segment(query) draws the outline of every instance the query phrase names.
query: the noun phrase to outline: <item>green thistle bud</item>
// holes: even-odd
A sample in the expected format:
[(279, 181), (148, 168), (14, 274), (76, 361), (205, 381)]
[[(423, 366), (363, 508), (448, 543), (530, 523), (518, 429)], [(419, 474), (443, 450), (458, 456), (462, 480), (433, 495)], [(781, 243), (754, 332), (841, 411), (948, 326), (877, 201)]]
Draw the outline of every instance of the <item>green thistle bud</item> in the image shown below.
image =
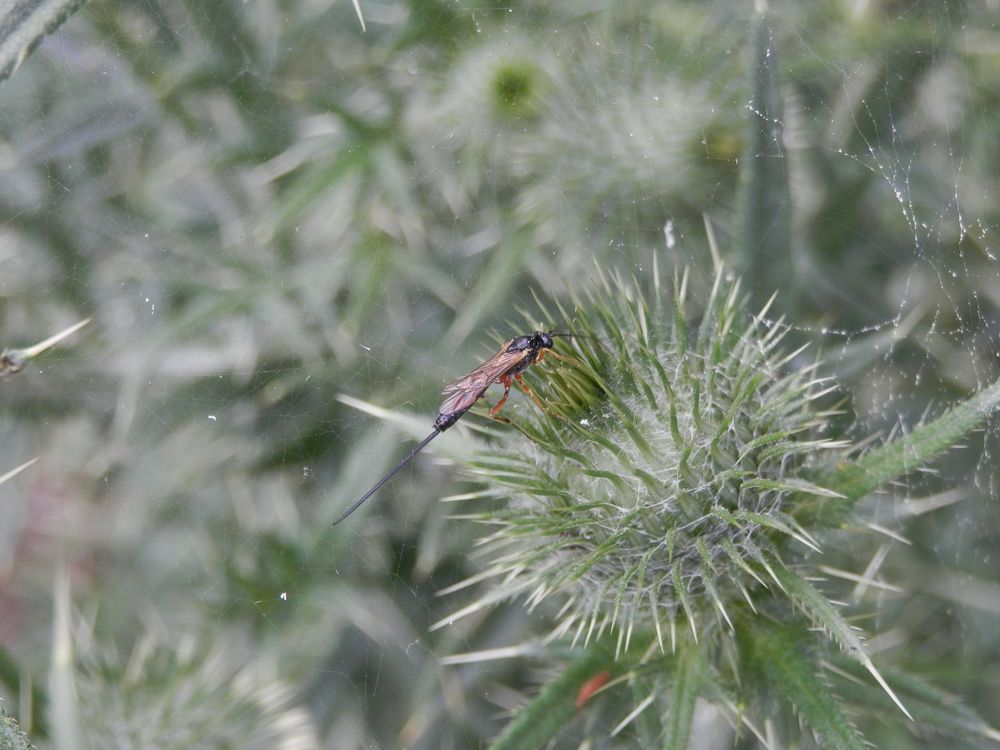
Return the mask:
[[(525, 439), (505, 441), (469, 463), (506, 502), (494, 510), (466, 516), (487, 526), (485, 571), (441, 593), (493, 580), (493, 588), (438, 625), (507, 599), (522, 596), (530, 608), (555, 598), (560, 604), (549, 639), (578, 647), (550, 652), (572, 660), (509, 724), (492, 748), (545, 747), (591, 701), (598, 684), (623, 711), (610, 733), (615, 736), (642, 713), (642, 746), (688, 747), (696, 705), (703, 700), (735, 727), (742, 724), (764, 742), (759, 726), (808, 727), (824, 746), (861, 750), (865, 745), (853, 721), (859, 705), (882, 722), (885, 708), (894, 704), (902, 717), (951, 734), (1000, 739), (1000, 732), (967, 709), (939, 710), (948, 696), (899, 668), (883, 677), (867, 653), (862, 634), (812, 581), (838, 572), (816, 563), (817, 534), (842, 525), (868, 493), (923, 466), (955, 444), (1000, 407), (1000, 381), (901, 437), (874, 447), (830, 440), (832, 411), (816, 408), (833, 386), (799, 361), (801, 351), (781, 352), (783, 325), (745, 313), (738, 285), (717, 276), (703, 313), (689, 319), (685, 279), (675, 282), (671, 304), (661, 292), (654, 267), (654, 294), (647, 300), (634, 283), (601, 277), (602, 286), (568, 309), (541, 310), (515, 329), (539, 329), (538, 320), (572, 322), (548, 360), (524, 373), (545, 413), (531, 408), (511, 422)], [(493, 652), (461, 655), (460, 662), (493, 658)]]
[(485, 477), (514, 491), (506, 508), (476, 517), (494, 529), (486, 542), (498, 552), (486, 574), (502, 582), (489, 599), (525, 594), (531, 607), (557, 593), (566, 596), (554, 633), (570, 635), (575, 643), (617, 631), (619, 647), (627, 644), (635, 628), (654, 631), (662, 649), (667, 631), (676, 639), (676, 622), (685, 621), (696, 641), (702, 627), (732, 626), (729, 608), (736, 598), (753, 604), (749, 590), (776, 583), (772, 569), (798, 548), (817, 547), (792, 516), (796, 498), (831, 494), (807, 481), (818, 454), (840, 446), (821, 437), (827, 414), (814, 410), (814, 400), (831, 390), (827, 381), (813, 376), (814, 367), (788, 368), (793, 356), (780, 351), (781, 329), (763, 324), (763, 314), (745, 319), (738, 286), (717, 278), (706, 310), (695, 331), (685, 314), (685, 280), (676, 284), (673, 307), (651, 306), (639, 291), (622, 280), (607, 281), (569, 316), (562, 310), (554, 319), (574, 320), (573, 352), (567, 361), (548, 368), (535, 387), (551, 412), (518, 425), (531, 441), (515, 442), (474, 464)]

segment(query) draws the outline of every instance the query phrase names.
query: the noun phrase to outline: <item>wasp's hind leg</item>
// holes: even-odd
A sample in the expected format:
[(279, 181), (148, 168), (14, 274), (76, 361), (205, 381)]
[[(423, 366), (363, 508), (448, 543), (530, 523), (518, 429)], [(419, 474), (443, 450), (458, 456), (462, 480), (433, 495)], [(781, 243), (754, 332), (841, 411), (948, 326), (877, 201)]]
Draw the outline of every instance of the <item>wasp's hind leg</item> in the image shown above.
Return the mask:
[[(511, 377), (508, 373), (498, 378), (498, 382), (504, 386), (504, 393), (501, 399), (490, 409), (490, 416), (496, 419), (498, 414), (505, 404), (509, 396), (512, 384)], [(520, 384), (520, 375), (516, 375), (516, 377)]]

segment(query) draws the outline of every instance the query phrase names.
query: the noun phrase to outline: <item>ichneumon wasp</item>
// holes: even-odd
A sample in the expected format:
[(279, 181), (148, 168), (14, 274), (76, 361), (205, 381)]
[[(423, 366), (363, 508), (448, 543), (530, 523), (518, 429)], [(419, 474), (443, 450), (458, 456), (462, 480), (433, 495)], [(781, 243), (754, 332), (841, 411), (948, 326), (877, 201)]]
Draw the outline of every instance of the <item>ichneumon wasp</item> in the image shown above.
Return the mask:
[(436, 437), (456, 423), (486, 392), (491, 385), (498, 383), (504, 386), (503, 396), (490, 410), (490, 416), (495, 418), (506, 402), (514, 382), (544, 410), (542, 402), (523, 380), (521, 373), (531, 365), (540, 363), (547, 353), (558, 359), (566, 359), (552, 350), (554, 345), (553, 337), (571, 337), (576, 334), (535, 331), (530, 334), (519, 336), (504, 343), (496, 354), (481, 365), (460, 379), (444, 387), (442, 394), (443, 399), (434, 423), (434, 430), (407, 454), (401, 461), (336, 519), (332, 525), (337, 525), (362, 505)]

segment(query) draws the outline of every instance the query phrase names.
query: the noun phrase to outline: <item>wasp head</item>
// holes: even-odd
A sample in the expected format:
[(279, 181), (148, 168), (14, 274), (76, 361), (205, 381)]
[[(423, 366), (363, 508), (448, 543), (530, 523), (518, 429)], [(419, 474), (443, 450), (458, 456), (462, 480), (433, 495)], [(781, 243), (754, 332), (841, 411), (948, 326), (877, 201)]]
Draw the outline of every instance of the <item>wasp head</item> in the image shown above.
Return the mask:
[(532, 333), (514, 338), (507, 347), (507, 352), (516, 352), (530, 350), (536, 351), (543, 349), (548, 349), (554, 346), (551, 333), (536, 331)]

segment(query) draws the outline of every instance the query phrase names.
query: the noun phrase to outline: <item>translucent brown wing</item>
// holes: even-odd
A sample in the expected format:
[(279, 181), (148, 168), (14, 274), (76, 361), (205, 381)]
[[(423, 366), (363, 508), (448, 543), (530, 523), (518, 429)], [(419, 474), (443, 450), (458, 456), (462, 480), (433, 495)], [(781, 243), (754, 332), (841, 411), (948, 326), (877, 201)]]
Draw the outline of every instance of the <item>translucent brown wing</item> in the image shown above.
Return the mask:
[(483, 364), (462, 378), (445, 386), (442, 392), (443, 401), (439, 409), (439, 414), (460, 414), (466, 411), (485, 394), (490, 385), (513, 368), (531, 354), (530, 349), (512, 352), (507, 351), (510, 342), (506, 342), (500, 351)]

